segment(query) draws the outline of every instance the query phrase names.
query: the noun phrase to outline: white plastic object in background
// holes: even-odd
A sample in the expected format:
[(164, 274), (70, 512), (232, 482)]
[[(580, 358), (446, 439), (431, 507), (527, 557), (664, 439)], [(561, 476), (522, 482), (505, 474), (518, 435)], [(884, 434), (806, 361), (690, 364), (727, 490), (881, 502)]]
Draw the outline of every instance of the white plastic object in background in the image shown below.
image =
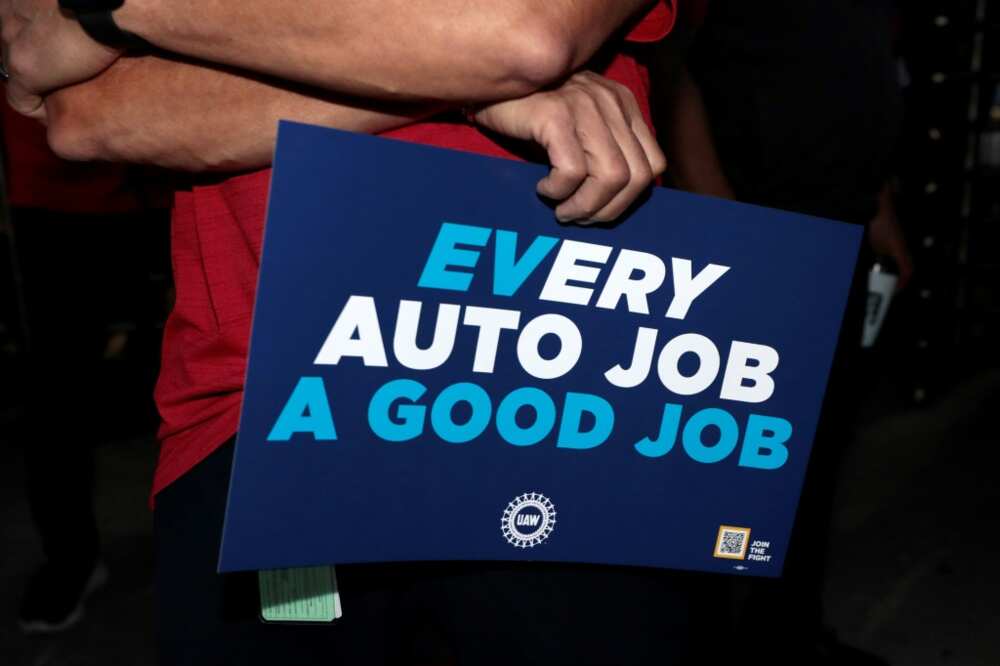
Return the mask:
[(868, 281), (868, 296), (865, 319), (862, 334), (862, 348), (869, 348), (874, 345), (886, 316), (898, 281), (898, 275), (886, 271), (883, 265), (876, 263), (869, 272)]

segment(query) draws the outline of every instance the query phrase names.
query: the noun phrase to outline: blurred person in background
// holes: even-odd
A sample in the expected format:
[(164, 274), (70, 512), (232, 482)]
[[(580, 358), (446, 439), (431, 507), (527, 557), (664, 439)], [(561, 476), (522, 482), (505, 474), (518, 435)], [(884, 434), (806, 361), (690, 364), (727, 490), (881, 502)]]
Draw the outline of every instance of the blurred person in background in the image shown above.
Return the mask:
[(678, 187), (695, 192), (867, 226), (869, 244), (861, 250), (782, 579), (778, 580), (748, 579), (736, 586), (743, 597), (734, 607), (733, 630), (741, 644), (806, 664), (885, 664), (884, 660), (842, 643), (823, 623), (822, 596), (835, 489), (842, 454), (851, 440), (859, 392), (860, 340), (872, 251), (895, 259), (903, 287), (914, 268), (893, 208), (889, 177), (902, 108), (892, 47), (894, 12), (888, 0), (772, 0), (750, 3), (739, 0), (709, 0), (706, 11), (689, 15), (673, 44), (686, 43), (686, 52), (664, 51), (661, 55), (659, 101), (661, 131), (671, 165), (670, 176)]
[[(2, 129), (7, 199), (21, 279), (26, 318), (28, 365), (19, 393), (24, 410), (17, 436), (24, 447), (27, 499), (45, 559), (26, 585), (18, 615), (19, 626), (26, 632), (56, 632), (70, 628), (82, 618), (85, 598), (103, 585), (109, 574), (103, 562), (94, 507), (95, 447), (112, 427), (100, 417), (107, 412), (106, 373), (101, 366), (109, 344), (108, 321), (136, 314), (137, 277), (149, 269), (141, 265), (143, 229), (147, 224), (142, 196), (130, 182), (125, 166), (72, 163), (58, 158), (47, 146), (45, 128), (2, 105)], [(117, 413), (116, 418), (128, 419), (131, 415)]]

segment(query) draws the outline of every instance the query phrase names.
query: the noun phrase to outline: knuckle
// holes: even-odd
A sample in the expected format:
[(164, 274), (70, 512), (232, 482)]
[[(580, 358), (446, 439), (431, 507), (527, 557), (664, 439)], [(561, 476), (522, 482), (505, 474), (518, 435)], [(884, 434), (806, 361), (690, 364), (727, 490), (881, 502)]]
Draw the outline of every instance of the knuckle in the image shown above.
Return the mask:
[(632, 174), (627, 162), (622, 158), (611, 161), (600, 168), (595, 175), (603, 183), (607, 186), (616, 190), (621, 190), (630, 182)]
[(655, 177), (651, 165), (649, 166), (643, 164), (635, 169), (632, 173), (632, 179), (631, 184), (634, 184), (637, 190), (643, 189), (651, 183)]
[(14, 86), (8, 84), (7, 89), (7, 101), (10, 107), (16, 112), (23, 115), (29, 114), (33, 109), (30, 98), (22, 93)]
[(570, 100), (573, 106), (580, 109), (588, 111), (596, 111), (598, 108), (598, 104), (594, 96), (593, 90), (590, 87), (574, 87), (569, 91), (570, 95)]
[(632, 90), (620, 82), (610, 81), (619, 99), (624, 103), (629, 103), (637, 101)]
[(613, 188), (617, 191), (624, 189), (629, 184), (631, 180), (629, 172), (626, 170), (622, 171), (617, 169), (610, 173), (607, 181), (609, 186)]
[(561, 126), (567, 127), (572, 125), (573, 115), (570, 105), (566, 99), (562, 97), (552, 98), (545, 112), (546, 112), (551, 122), (557, 123)]
[(551, 142), (558, 143), (565, 142), (567, 133), (572, 131), (574, 125), (573, 120), (573, 116), (567, 107), (560, 105), (552, 105), (540, 113), (536, 118), (537, 125), (542, 135), (548, 137)]
[(28, 80), (34, 71), (35, 63), (35, 59), (34, 55), (30, 50), (16, 46), (9, 50), (5, 63), (9, 77), (12, 79), (23, 82)]
[(585, 163), (581, 160), (577, 159), (573, 159), (561, 167), (561, 171), (565, 176), (567, 180), (579, 182), (584, 180), (587, 176), (587, 169)]
[(616, 92), (616, 91), (606, 86), (601, 85), (593, 88), (595, 98), (601, 100), (607, 105), (619, 109), (624, 113), (624, 106), (620, 97)]
[(568, 103), (584, 91), (586, 87), (583, 83), (576, 79), (570, 79), (564, 83), (561, 87), (554, 92), (555, 96), (556, 96), (566, 103)]

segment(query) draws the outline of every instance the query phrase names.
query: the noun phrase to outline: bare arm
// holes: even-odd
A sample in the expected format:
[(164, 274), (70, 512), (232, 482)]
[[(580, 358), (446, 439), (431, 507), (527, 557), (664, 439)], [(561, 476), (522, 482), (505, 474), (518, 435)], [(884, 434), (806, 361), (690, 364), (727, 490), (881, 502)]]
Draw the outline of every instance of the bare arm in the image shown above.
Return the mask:
[(300, 90), (219, 69), (149, 56), (121, 59), (95, 79), (51, 94), (46, 100), (50, 145), (65, 158), (81, 160), (95, 159), (150, 164), (184, 171), (233, 170), (261, 167), (270, 163), (279, 119), (288, 119), (368, 133), (382, 131), (410, 123), (433, 112), (431, 106), (375, 105), (329, 95), (317, 97), (315, 91)]
[(114, 15), (119, 25), (168, 51), (354, 95), (383, 99), (428, 99), (466, 102), (516, 98), (563, 78), (583, 65), (616, 30), (652, 0), (341, 0), (333, 3), (328, 0), (129, 0)]
[[(591, 58), (607, 38), (654, 0), (337, 0), (252, 0), (129, 0), (114, 15), (123, 28), (139, 33), (167, 53), (360, 98), (379, 100), (461, 104), (500, 101), (522, 97), (548, 85), (562, 82)], [(26, 115), (44, 118), (44, 95), (93, 78), (114, 64), (122, 52), (91, 40), (72, 17), (58, 8), (58, 0), (0, 0), (0, 21), (5, 60), (10, 76), (6, 91), (12, 107)]]
[(682, 67), (677, 78), (670, 103), (671, 122), (667, 123), (665, 131), (672, 176), (677, 186), (687, 191), (730, 199), (734, 198), (734, 193), (726, 177), (717, 153), (708, 117), (700, 91), (686, 67)]
[[(207, 67), (153, 57), (122, 59), (94, 79), (50, 94), (43, 105), (52, 147), (65, 158), (137, 162), (190, 171), (245, 169), (270, 163), (278, 119), (286, 118), (361, 132), (375, 132), (403, 125), (435, 111), (434, 107), (378, 107), (352, 99), (321, 97)], [(546, 149), (553, 170), (538, 185), (539, 192), (557, 203), (556, 214), (562, 220), (605, 221), (618, 217), (665, 167), (665, 161), (630, 90), (590, 72), (580, 72), (555, 89), (484, 107), (475, 115), (478, 124), (507, 136), (538, 143)]]

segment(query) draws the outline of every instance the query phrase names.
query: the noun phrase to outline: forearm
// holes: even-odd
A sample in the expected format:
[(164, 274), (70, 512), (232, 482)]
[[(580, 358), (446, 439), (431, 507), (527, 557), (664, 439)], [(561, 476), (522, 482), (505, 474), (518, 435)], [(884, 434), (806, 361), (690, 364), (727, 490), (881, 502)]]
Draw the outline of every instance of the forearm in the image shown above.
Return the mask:
[(219, 69), (149, 56), (123, 59), (95, 79), (53, 94), (47, 100), (50, 144), (60, 154), (70, 159), (115, 161), (149, 164), (185, 171), (234, 170), (262, 167), (270, 163), (279, 119), (287, 119), (370, 133), (401, 126), (433, 111), (430, 107), (363, 108), (357, 100), (323, 98)]
[(392, 0), (299, 0), (293, 3), (280, 0), (129, 0), (115, 14), (117, 23), (167, 51), (367, 98), (472, 102), (515, 98), (561, 79), (585, 63), (615, 30), (651, 0)]
[(734, 199), (734, 195), (717, 153), (708, 117), (700, 91), (686, 68), (682, 68), (677, 79), (670, 110), (671, 119), (665, 131), (668, 158), (670, 162), (670, 173), (676, 185), (682, 189), (701, 194)]

